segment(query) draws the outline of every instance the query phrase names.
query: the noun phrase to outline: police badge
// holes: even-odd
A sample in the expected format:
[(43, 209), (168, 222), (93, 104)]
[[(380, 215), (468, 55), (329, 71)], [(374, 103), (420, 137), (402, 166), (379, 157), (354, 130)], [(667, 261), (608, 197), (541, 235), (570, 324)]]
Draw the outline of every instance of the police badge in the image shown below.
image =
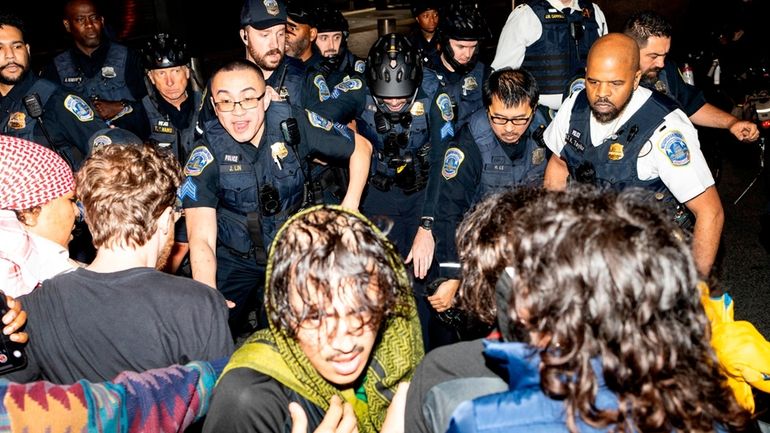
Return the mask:
[(102, 77), (107, 78), (115, 78), (117, 75), (113, 67), (111, 66), (105, 66), (101, 68), (101, 73)]
[(478, 84), (474, 76), (470, 75), (472, 76), (466, 76), (463, 83), (462, 87), (463, 91), (463, 96), (467, 96), (469, 92), (470, 92), (478, 88)]
[(266, 9), (267, 13), (273, 16), (275, 16), (279, 14), (280, 10), (279, 6), (276, 0), (264, 0), (263, 3)]

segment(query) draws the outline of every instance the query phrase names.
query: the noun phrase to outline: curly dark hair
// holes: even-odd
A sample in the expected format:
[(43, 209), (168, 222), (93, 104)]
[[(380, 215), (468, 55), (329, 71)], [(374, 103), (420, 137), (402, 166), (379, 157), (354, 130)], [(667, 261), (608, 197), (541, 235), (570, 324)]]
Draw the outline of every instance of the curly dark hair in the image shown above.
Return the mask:
[[(562, 192), (549, 192), (511, 215), (509, 272), (513, 282), (510, 312), (512, 320), (547, 338), (542, 343), (541, 388), (552, 398), (564, 400), (567, 408), (567, 426), (572, 433), (577, 431), (576, 416), (595, 427), (611, 427), (618, 431), (667, 432), (673, 431), (710, 432), (718, 425), (740, 429), (750, 417), (738, 404), (732, 392), (726, 385), (710, 342), (710, 329), (696, 289), (698, 277), (689, 245), (677, 233), (676, 228), (664, 214), (646, 204), (634, 192), (616, 193), (581, 188)], [(618, 396), (618, 409), (600, 409), (594, 400), (600, 383), (591, 364), (592, 359), (600, 359), (606, 386)]]
[(625, 23), (623, 33), (631, 37), (636, 41), (640, 48), (646, 48), (649, 37), (654, 37), (671, 38), (673, 29), (670, 23), (662, 16), (652, 11), (647, 10), (638, 12), (629, 17)]
[[(271, 248), (271, 262), (268, 272), (266, 307), (271, 322), (279, 329), (283, 329), (293, 338), (298, 328), (306, 319), (323, 316), (335, 293), (342, 298), (361, 315), (369, 317), (367, 325), (375, 328), (393, 314), (403, 314), (409, 309), (406, 301), (412, 293), (409, 284), (404, 271), (393, 246), (373, 225), (357, 214), (334, 207), (319, 207), (311, 212), (307, 212), (288, 222), (281, 230)], [(296, 290), (302, 300), (303, 311), (295, 311), (290, 302), (290, 290)]]
[[(487, 196), (468, 213), (458, 227), (456, 234), (456, 244), (462, 272), (462, 280), (458, 298), (458, 307), (482, 322), (490, 325), (507, 321), (505, 317), (498, 317), (495, 299), (495, 288), (500, 274), (507, 265), (511, 254), (509, 241), (512, 231), (511, 216), (529, 201), (543, 194), (542, 189), (510, 188)], [(503, 316), (508, 316), (505, 307), (501, 312)]]

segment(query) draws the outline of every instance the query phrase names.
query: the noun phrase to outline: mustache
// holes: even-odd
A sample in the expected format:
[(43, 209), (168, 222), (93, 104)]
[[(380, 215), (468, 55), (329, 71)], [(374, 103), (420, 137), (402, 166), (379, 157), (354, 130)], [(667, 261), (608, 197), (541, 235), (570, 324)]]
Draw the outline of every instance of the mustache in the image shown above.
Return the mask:
[(4, 70), (6, 68), (10, 66), (14, 66), (24, 69), (24, 66), (15, 62), (10, 62), (12, 63), (9, 63), (0, 67), (0, 70)]
[(354, 357), (359, 354), (363, 352), (364, 348), (358, 345), (353, 348), (353, 350), (345, 353), (341, 352), (338, 352), (334, 354), (327, 357), (326, 360), (328, 362), (335, 362), (337, 358), (342, 357), (347, 358)]
[(267, 52), (266, 52), (264, 56), (266, 57), (272, 55), (280, 55), (282, 54), (281, 50), (277, 49), (273, 49)]
[(595, 102), (595, 104), (602, 103), (612, 105), (614, 108), (615, 106), (609, 99), (605, 98), (598, 98)]

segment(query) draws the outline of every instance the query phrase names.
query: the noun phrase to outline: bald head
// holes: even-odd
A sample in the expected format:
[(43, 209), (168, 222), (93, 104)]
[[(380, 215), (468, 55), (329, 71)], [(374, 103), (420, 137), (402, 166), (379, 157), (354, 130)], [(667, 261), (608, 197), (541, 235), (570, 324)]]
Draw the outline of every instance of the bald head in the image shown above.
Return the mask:
[(634, 91), (638, 86), (641, 75), (639, 68), (639, 47), (633, 38), (620, 33), (611, 33), (598, 39), (590, 49), (587, 60), (586, 77), (586, 95), (594, 115), (599, 122), (605, 123), (613, 120), (618, 117), (632, 97)]
[(639, 68), (639, 47), (634, 39), (621, 33), (609, 33), (596, 41), (592, 46), (589, 52), (587, 62), (587, 69), (591, 70), (591, 63), (594, 63), (594, 67), (605, 67), (622, 68), (626, 70), (636, 72)]

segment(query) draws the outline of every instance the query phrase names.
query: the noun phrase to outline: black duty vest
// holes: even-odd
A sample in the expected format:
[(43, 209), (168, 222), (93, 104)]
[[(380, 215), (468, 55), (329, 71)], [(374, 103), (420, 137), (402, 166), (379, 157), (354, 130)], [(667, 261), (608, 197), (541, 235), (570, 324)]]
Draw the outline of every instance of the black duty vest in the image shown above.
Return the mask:
[(12, 101), (7, 113), (3, 113), (1, 122), (3, 134), (21, 138), (41, 144), (47, 144), (51, 145), (43, 134), (34, 132), (39, 121), (30, 116), (23, 102), (23, 97), (29, 95), (36, 93), (40, 98), (41, 106), (44, 107), (51, 96), (57, 90), (58, 86), (52, 82), (42, 79), (37, 79), (22, 97)]
[(469, 130), (480, 151), (483, 164), (482, 168), (481, 181), (476, 193), (475, 202), (480, 201), (483, 196), (510, 186), (542, 186), (546, 163), (546, 150), (544, 144), (538, 141), (534, 134), (541, 126), (546, 127), (549, 122), (539, 109), (536, 109), (531, 124), (515, 146), (525, 146), (522, 157), (514, 161), (506, 154), (502, 146), (508, 144), (500, 144), (490, 126), (486, 110), (479, 110), (471, 118), (469, 125)]
[[(586, 0), (579, 0), (580, 11), (573, 10), (568, 16), (561, 11), (554, 8), (545, 0), (535, 0), (528, 4), (542, 24), (542, 33), (540, 39), (526, 48), (522, 66), (531, 72), (537, 81), (541, 94), (561, 94), (569, 78), (586, 66), (587, 55), (591, 46), (598, 38), (598, 25), (595, 18), (595, 10), (593, 4)], [(577, 40), (573, 38), (570, 26), (579, 27), (583, 35)]]
[[(191, 91), (193, 107), (192, 114), (193, 116), (187, 128), (180, 130), (171, 123), (168, 115), (160, 112), (157, 105), (149, 95), (142, 98), (142, 103), (147, 114), (151, 132), (150, 139), (157, 143), (158, 147), (172, 151), (179, 161), (186, 161), (194, 143), (197, 120), (199, 112), (198, 108), (201, 103), (201, 93), (197, 91)], [(157, 97), (163, 97), (158, 94)]]
[[(219, 207), (217, 211), (218, 229), (218, 242), (241, 253), (249, 253), (254, 246), (251, 241), (248, 224), (248, 216), (257, 213), (261, 216), (262, 235), (265, 249), (268, 249), (278, 229), (302, 204), (304, 177), (296, 150), (286, 143), (279, 124), (293, 115), (290, 105), (284, 102), (272, 101), (265, 115), (265, 130), (254, 160), (253, 152), (245, 152), (244, 147), (252, 143), (237, 143), (215, 119), (206, 122), (205, 138), (219, 166), (220, 185), (219, 198)], [(265, 196), (265, 188), (276, 190), (279, 203), (279, 211), (274, 215), (265, 215), (261, 201)], [(281, 167), (274, 161), (273, 154), (280, 158)]]
[(425, 94), (429, 97), (434, 97), (436, 93), (440, 88), (450, 96), (454, 110), (454, 130), (459, 131), (469, 120), (471, 115), (484, 106), (483, 99), (483, 92), (482, 87), (485, 79), (484, 72), (484, 65), (478, 62), (472, 70), (456, 83), (449, 83), (444, 75), (430, 69), (426, 69), (421, 86)]
[(126, 47), (116, 44), (111, 44), (101, 71), (90, 78), (85, 76), (75, 65), (70, 51), (66, 51), (54, 57), (54, 62), (63, 85), (73, 90), (80, 95), (86, 97), (98, 96), (103, 99), (116, 101), (126, 99), (134, 99), (127, 85), (125, 76), (128, 51)]

